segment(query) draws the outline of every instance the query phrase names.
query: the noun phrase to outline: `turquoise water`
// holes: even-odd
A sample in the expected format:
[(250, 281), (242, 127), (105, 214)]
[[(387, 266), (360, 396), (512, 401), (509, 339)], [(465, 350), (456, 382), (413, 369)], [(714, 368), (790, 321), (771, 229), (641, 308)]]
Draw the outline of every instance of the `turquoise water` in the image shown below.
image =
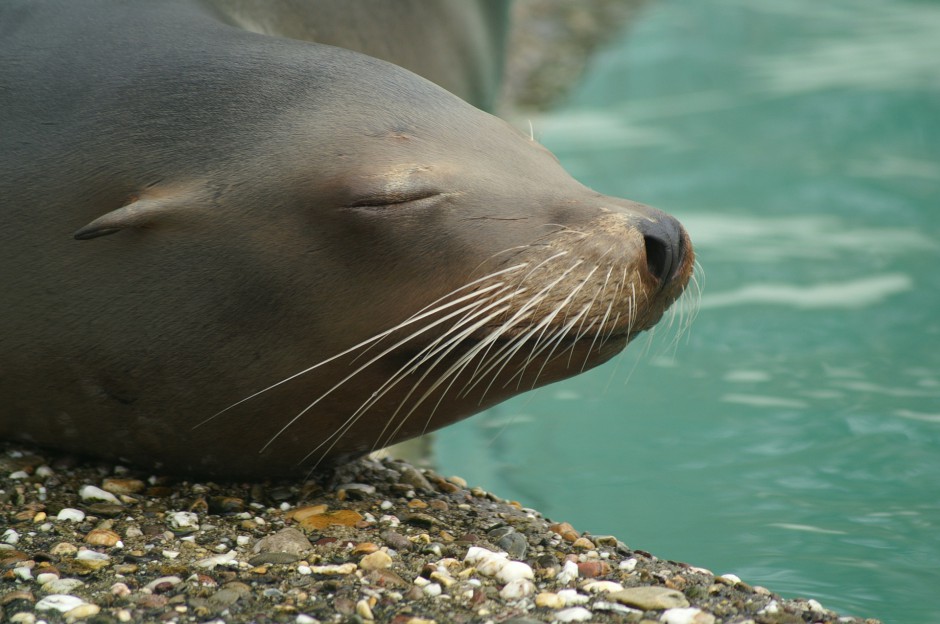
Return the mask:
[(663, 327), (651, 341), (640, 338), (624, 356), (593, 372), (521, 397), (439, 434), (439, 468), (597, 534), (614, 533), (636, 548), (739, 576), (789, 596), (815, 597), (832, 609), (898, 624), (936, 624), (940, 617), (940, 2), (906, 0), (656, 0), (630, 31), (599, 55), (567, 105), (534, 122), (536, 134), (581, 181), (605, 193), (630, 197), (665, 209), (684, 220), (696, 245), (705, 280), (698, 317), (685, 337)]

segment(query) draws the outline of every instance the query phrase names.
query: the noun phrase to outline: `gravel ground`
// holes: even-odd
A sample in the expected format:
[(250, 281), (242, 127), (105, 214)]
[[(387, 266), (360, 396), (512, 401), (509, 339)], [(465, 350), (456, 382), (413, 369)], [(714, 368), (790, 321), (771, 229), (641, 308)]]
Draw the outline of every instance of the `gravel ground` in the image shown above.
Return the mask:
[(789, 600), (734, 578), (632, 549), (615, 537), (588, 535), (467, 484), (397, 460), (360, 460), (316, 481), (247, 484), (186, 481), (11, 445), (0, 446), (0, 619), (4, 622), (229, 622), (391, 622), (397, 624), (465, 622), (659, 622), (669, 624), (751, 623), (758, 624), (837, 623), (871, 624), (876, 621), (841, 617), (812, 600)]

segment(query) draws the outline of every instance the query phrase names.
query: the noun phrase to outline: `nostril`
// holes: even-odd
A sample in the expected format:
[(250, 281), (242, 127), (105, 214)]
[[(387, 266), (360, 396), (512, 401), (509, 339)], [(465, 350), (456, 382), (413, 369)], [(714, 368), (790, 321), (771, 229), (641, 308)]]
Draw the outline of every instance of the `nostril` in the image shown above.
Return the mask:
[(671, 255), (668, 250), (667, 245), (663, 240), (647, 235), (644, 239), (648, 271), (655, 277), (663, 282), (671, 273), (672, 268)]
[(643, 234), (648, 268), (651, 274), (664, 284), (673, 278), (682, 261), (684, 254), (682, 232), (682, 228), (678, 221), (661, 212), (658, 219), (652, 220), (644, 220), (640, 222), (639, 228)]

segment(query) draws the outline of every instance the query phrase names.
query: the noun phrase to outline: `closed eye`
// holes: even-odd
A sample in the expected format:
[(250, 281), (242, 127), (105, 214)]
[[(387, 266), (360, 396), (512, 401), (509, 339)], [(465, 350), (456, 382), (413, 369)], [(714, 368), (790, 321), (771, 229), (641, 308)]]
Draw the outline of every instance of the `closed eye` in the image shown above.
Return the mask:
[(404, 189), (385, 191), (356, 200), (350, 203), (347, 207), (352, 208), (378, 209), (407, 204), (411, 204), (438, 197), (444, 194), (440, 191), (433, 189)]

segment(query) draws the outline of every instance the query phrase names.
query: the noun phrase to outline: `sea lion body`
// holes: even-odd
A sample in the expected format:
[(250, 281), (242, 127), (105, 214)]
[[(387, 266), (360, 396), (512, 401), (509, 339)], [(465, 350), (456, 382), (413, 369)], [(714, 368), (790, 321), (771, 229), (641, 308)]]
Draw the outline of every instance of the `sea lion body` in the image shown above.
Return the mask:
[(0, 8), (0, 205), (5, 226), (0, 234), (0, 436), (184, 472), (239, 477), (290, 475), (347, 459), (462, 418), (526, 389), (575, 374), (615, 356), (635, 334), (652, 326), (682, 291), (691, 273), (692, 251), (681, 225), (657, 210), (593, 192), (570, 178), (549, 152), (508, 125), (405, 69), (356, 52), (238, 29), (217, 3), (147, 2), (11, 2)]

